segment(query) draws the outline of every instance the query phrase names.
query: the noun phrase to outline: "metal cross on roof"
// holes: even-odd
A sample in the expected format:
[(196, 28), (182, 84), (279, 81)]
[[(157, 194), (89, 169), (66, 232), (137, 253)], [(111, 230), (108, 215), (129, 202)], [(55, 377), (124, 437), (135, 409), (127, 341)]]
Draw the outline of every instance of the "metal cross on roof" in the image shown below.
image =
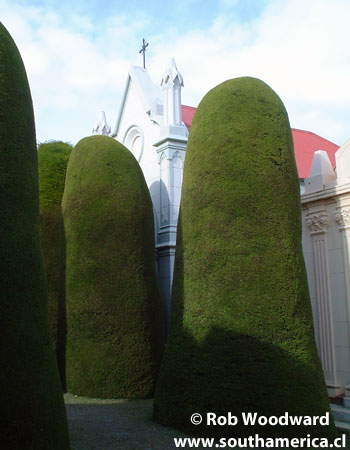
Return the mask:
[(143, 37), (142, 47), (140, 51), (139, 50), (139, 54), (143, 53), (143, 67), (145, 70), (145, 56), (146, 48), (148, 47), (149, 43), (146, 42), (144, 38)]

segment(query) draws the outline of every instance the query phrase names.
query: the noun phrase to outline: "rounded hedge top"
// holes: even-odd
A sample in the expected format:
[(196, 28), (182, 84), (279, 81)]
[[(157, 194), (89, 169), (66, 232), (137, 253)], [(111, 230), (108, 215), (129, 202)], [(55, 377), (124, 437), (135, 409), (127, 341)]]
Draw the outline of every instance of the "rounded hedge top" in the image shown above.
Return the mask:
[[(192, 427), (189, 418), (193, 412), (205, 413), (209, 411), (225, 414), (230, 411), (240, 417), (242, 411), (257, 412), (266, 416), (281, 415), (286, 411), (298, 415), (306, 414), (319, 415), (330, 411), (323, 376), (314, 339), (313, 324), (301, 243), (301, 217), (299, 188), (290, 127), (285, 107), (273, 90), (260, 80), (246, 77), (224, 82), (206, 95), (197, 109), (191, 127), (185, 161), (172, 297), (169, 340), (155, 396), (155, 419), (190, 432), (235, 436), (251, 435), (252, 429), (241, 424), (235, 427)], [(335, 436), (335, 427), (322, 427), (290, 429), (268, 426), (252, 430), (264, 436), (304, 435), (308, 431), (322, 435)]]
[(1, 439), (3, 447), (10, 448), (34, 450), (41, 448), (60, 449), (69, 449), (68, 433), (63, 400), (50, 334), (47, 313), (47, 301), (40, 249), (39, 231), (38, 172), (34, 119), (31, 96), (25, 71), (18, 49), (4, 26), (0, 22), (0, 202), (1, 206), (0, 221), (0, 270), (1, 276), (0, 291), (1, 303), (0, 326), (1, 331), (0, 372), (0, 379), (2, 406), (1, 411)]
[(74, 149), (69, 160), (63, 204), (66, 238), (67, 266), (66, 271), (68, 338), (67, 345), (67, 383), (69, 391), (86, 396), (124, 398), (148, 397), (152, 395), (159, 364), (162, 346), (161, 304), (155, 272), (153, 218), (152, 203), (141, 169), (130, 151), (113, 139), (105, 136), (93, 136), (81, 140)]
[(51, 142), (41, 143), (38, 148), (39, 178), (39, 185), (40, 207), (41, 211), (47, 211), (61, 209), (61, 205), (65, 182), (66, 170), (70, 154), (73, 148), (71, 144), (60, 141), (53, 141)]

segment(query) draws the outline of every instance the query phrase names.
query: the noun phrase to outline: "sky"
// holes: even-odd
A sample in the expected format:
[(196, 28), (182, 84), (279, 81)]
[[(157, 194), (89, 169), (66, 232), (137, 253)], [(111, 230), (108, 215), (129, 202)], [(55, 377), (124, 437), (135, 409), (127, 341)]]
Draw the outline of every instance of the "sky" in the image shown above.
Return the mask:
[(0, 20), (8, 30), (18, 46), (26, 68), (33, 100), (38, 141), (59, 140), (76, 144), (80, 139), (90, 135), (102, 109), (106, 112), (107, 120), (113, 129), (115, 125), (130, 65), (142, 65), (142, 56), (139, 52), (144, 37), (149, 44), (146, 55), (146, 66), (154, 83), (159, 84), (170, 58), (174, 57), (178, 68), (184, 79), (181, 103), (196, 107), (208, 91), (225, 80), (241, 76), (252, 76), (262, 79), (280, 96), (288, 112), (292, 127), (312, 131), (341, 146), (350, 136), (350, 50), (348, 30), (350, 0), (172, 0), (108, 0), (0, 0)]

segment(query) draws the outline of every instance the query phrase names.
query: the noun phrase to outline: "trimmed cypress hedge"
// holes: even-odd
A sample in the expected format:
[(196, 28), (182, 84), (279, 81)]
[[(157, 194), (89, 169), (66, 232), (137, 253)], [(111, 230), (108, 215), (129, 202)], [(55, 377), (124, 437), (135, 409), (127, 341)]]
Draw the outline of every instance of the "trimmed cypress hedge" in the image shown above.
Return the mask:
[(67, 164), (72, 148), (70, 144), (59, 141), (54, 141), (40, 144), (38, 150), (39, 186), (40, 214), (40, 232), (42, 252), (48, 287), (48, 313), (52, 336), (55, 348), (60, 377), (63, 390), (66, 391), (65, 374), (65, 352), (66, 328), (64, 272), (65, 250), (65, 244), (61, 205), (64, 188)]
[[(331, 418), (331, 426), (243, 426), (242, 412), (254, 412), (268, 417), (282, 414), (320, 416), (330, 411), (323, 374), (314, 339), (313, 323), (301, 243), (301, 214), (299, 188), (290, 127), (286, 110), (276, 93), (260, 80), (245, 77), (223, 82), (207, 94), (199, 105), (192, 123), (185, 162), (171, 307), (170, 334), (155, 393), (154, 418), (160, 423), (203, 436), (247, 437), (256, 434), (266, 437), (326, 436), (332, 438), (337, 434)], [(191, 426), (190, 415), (199, 412), (205, 417), (207, 412), (225, 415), (230, 412), (240, 418), (236, 426), (207, 426), (205, 418), (201, 426)]]
[(160, 296), (155, 274), (153, 215), (151, 198), (140, 167), (130, 151), (112, 138), (104, 136), (91, 136), (80, 141), (73, 150), (68, 165), (63, 203), (63, 212), (66, 240), (67, 349), (67, 385), (69, 392), (84, 396), (104, 398), (144, 398), (153, 396), (155, 380), (158, 372), (163, 343)]
[(69, 449), (68, 431), (62, 392), (50, 333), (47, 310), (47, 298), (40, 246), (39, 233), (39, 207), (37, 155), (33, 109), (28, 82), (21, 57), (15, 44), (4, 26), (0, 23), (0, 239), (1, 308), (0, 319), (1, 338), (0, 343), (0, 395), (1, 399), (0, 432), (1, 448), (31, 450), (45, 449), (56, 450)]

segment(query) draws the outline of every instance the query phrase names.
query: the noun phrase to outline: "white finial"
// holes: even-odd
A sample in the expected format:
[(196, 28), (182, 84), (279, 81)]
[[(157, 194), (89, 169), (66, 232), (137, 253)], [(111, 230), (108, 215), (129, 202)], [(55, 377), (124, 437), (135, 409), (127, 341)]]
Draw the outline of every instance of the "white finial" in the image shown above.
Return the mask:
[(106, 120), (106, 116), (104, 111), (101, 112), (98, 122), (92, 130), (92, 133), (95, 134), (108, 136), (109, 135), (111, 131), (111, 127), (110, 126), (107, 122)]
[(174, 58), (171, 58), (170, 62), (163, 76), (161, 81), (161, 85), (163, 89), (164, 107), (164, 125), (169, 125), (182, 126), (181, 100), (181, 89), (184, 85), (183, 78), (176, 66)]
[(326, 184), (332, 183), (336, 180), (336, 176), (331, 163), (328, 156), (327, 152), (323, 150), (315, 151), (312, 162), (309, 178), (305, 182), (305, 193), (316, 192), (324, 189)]
[(183, 78), (179, 71), (178, 71), (174, 58), (171, 58), (168, 66), (163, 75), (161, 82), (161, 86), (169, 86), (169, 84), (175, 84), (177, 79), (179, 84), (182, 88), (184, 85)]

